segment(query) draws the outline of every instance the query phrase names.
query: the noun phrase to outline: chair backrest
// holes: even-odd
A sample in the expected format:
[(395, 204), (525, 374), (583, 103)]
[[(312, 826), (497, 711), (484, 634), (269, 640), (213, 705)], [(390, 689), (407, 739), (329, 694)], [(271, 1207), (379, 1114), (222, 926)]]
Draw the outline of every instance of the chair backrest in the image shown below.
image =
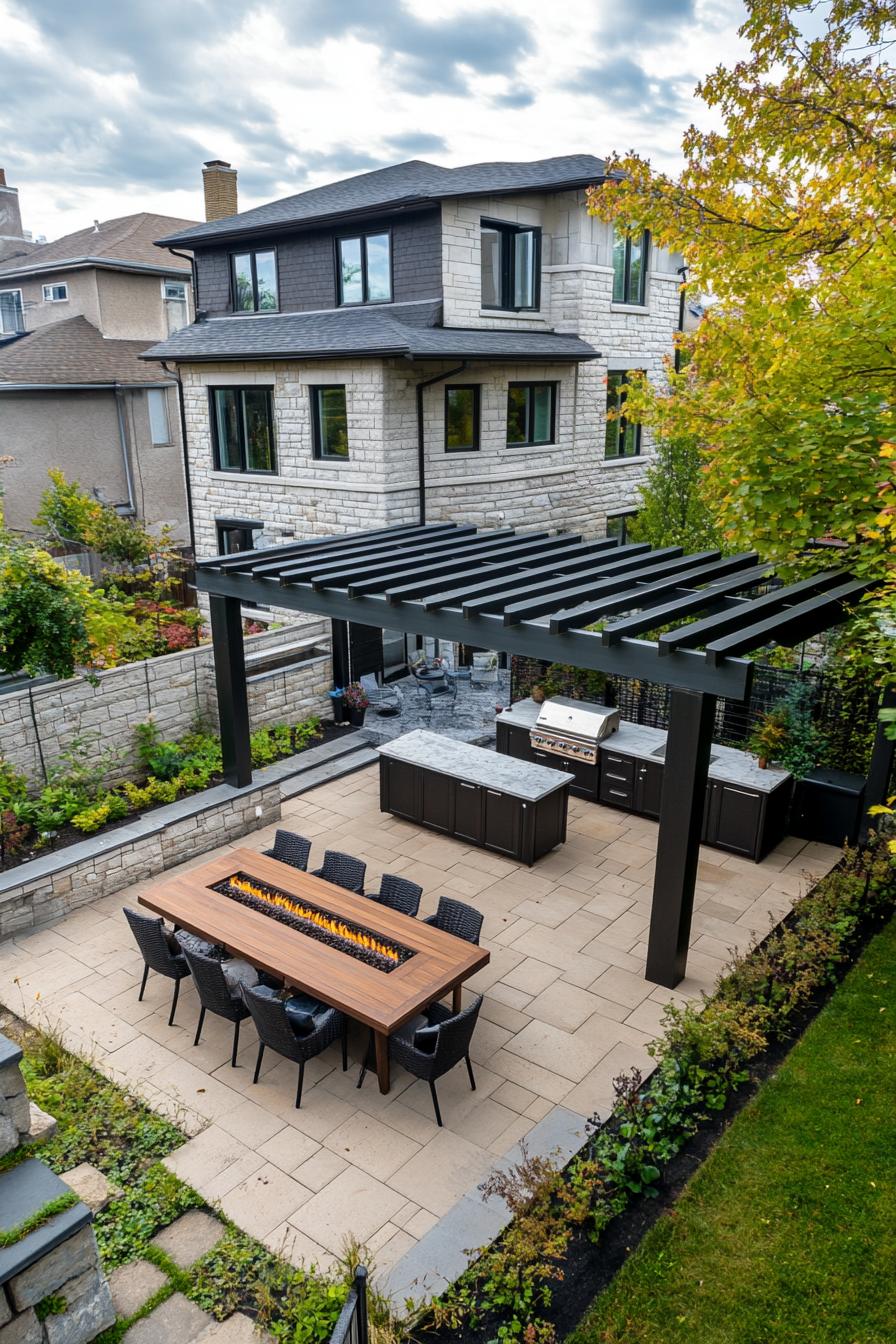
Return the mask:
[(380, 688), (375, 675), (371, 673), (360, 676), (359, 681), (362, 688), (369, 698), (377, 696), (380, 692)]
[(409, 916), (416, 916), (422, 894), (422, 888), (419, 884), (397, 875), (383, 873), (380, 891), (376, 899), (381, 904)]
[(262, 1043), (288, 1058), (297, 1060), (300, 1056), (300, 1049), (297, 1036), (288, 1018), (284, 1002), (276, 997), (260, 994), (250, 987), (242, 984), (241, 989), (243, 1000), (253, 1019), (259, 1038)]
[(236, 1005), (224, 975), (220, 961), (184, 948), (184, 955), (192, 973), (200, 1004), (209, 1011), (225, 1016), (232, 1016)]
[(306, 871), (312, 845), (311, 841), (300, 835), (283, 829), (277, 829), (273, 848), (270, 852), (271, 856), (302, 871)]
[(326, 850), (323, 864), (318, 876), (353, 893), (362, 893), (366, 871), (366, 863), (350, 855), (338, 851)]
[(437, 1075), (447, 1071), (467, 1055), (478, 1018), (483, 998), (480, 994), (467, 1008), (440, 1023), (433, 1055)]
[(466, 941), (478, 945), (484, 917), (479, 910), (463, 902), (444, 896), (439, 899), (435, 921), (437, 927)]
[(161, 974), (176, 978), (183, 962), (172, 953), (166, 938), (161, 917), (146, 916), (127, 907), (122, 908), (146, 964), (152, 969)]

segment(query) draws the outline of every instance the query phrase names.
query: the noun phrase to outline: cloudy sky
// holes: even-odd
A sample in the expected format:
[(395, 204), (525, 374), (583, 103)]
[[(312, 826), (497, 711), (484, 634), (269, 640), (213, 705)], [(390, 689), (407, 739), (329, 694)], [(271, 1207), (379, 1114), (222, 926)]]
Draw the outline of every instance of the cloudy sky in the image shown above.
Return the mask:
[(744, 53), (736, 31), (744, 16), (743, 0), (439, 0), (236, 0), (0, 0), (0, 164), (20, 193), (24, 226), (51, 239), (93, 221), (146, 209), (183, 218), (203, 219), (200, 176), (202, 160), (224, 157), (238, 167), (241, 208), (403, 159), (426, 158), (446, 165), (636, 148), (662, 167), (675, 168), (682, 130), (692, 121), (707, 125), (708, 112), (693, 96), (694, 83), (718, 62), (730, 63)]

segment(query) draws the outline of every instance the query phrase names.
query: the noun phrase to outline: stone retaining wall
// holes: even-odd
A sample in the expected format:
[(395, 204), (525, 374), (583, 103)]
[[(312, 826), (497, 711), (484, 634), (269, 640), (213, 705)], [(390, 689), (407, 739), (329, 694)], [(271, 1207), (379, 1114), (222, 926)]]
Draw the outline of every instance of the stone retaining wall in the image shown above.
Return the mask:
[[(30, 785), (39, 789), (44, 781), (43, 765), (52, 766), (80, 735), (92, 739), (91, 753), (98, 756), (112, 748), (122, 748), (122, 760), (109, 772), (108, 783), (141, 775), (133, 734), (134, 727), (152, 716), (163, 739), (177, 738), (189, 731), (199, 717), (216, 727), (217, 715), (212, 648), (206, 645), (99, 673), (95, 685), (82, 677), (0, 695), (0, 754), (14, 769), (25, 774)], [(250, 718), (253, 728), (329, 711), (326, 692), (332, 684), (330, 656), (310, 651), (299, 665), (248, 680)], [(322, 650), (330, 643), (322, 622), (316, 621), (247, 637), (246, 655), (279, 647), (301, 637), (320, 636)]]

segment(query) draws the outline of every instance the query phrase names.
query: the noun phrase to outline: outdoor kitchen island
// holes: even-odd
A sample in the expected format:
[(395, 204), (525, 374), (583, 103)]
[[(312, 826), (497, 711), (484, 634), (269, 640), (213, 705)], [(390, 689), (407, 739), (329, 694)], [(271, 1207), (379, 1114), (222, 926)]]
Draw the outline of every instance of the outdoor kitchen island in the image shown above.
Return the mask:
[(380, 747), (380, 806), (383, 811), (532, 865), (537, 859), (565, 841), (570, 778), (564, 772), (506, 756), (421, 729), (404, 735)]

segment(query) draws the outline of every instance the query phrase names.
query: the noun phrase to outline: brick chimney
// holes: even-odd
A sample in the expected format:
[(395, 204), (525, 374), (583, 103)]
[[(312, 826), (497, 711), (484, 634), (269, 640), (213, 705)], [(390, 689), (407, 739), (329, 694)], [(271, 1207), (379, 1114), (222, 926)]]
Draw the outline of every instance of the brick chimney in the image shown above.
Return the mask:
[(7, 240), (21, 240), (27, 236), (23, 233), (18, 195), (18, 189), (7, 185), (5, 170), (0, 167), (0, 238)]
[(213, 221), (236, 214), (238, 210), (237, 171), (224, 160), (212, 160), (206, 162), (202, 170), (206, 220)]

